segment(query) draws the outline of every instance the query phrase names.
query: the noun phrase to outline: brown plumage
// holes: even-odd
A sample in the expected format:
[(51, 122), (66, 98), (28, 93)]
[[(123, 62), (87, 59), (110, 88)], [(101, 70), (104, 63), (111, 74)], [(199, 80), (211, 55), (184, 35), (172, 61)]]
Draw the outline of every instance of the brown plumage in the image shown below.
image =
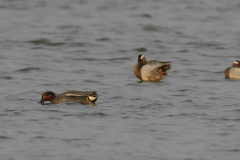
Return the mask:
[(240, 61), (236, 60), (235, 60), (232, 65), (232, 66), (226, 69), (224, 73), (226, 78), (239, 79), (240, 79)]
[(158, 81), (165, 78), (168, 75), (167, 70), (169, 70), (171, 67), (170, 62), (164, 62), (153, 60), (152, 60), (148, 62), (147, 61), (144, 55), (139, 55), (138, 57), (138, 61), (136, 65), (134, 66), (133, 71), (134, 73), (140, 80), (145, 81)]

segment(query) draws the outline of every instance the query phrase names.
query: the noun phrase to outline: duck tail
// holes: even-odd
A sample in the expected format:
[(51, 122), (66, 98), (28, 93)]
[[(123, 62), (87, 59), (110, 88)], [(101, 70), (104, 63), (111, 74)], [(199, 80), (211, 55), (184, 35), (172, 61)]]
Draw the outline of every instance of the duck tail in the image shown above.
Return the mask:
[(163, 69), (162, 70), (166, 71), (170, 69), (171, 69), (171, 65), (169, 64), (167, 64), (159, 68)]
[(102, 96), (100, 95), (94, 94), (89, 96), (88, 97), (89, 101), (93, 102), (93, 103), (97, 100), (99, 96)]
[(169, 64), (165, 64), (167, 65), (164, 65), (160, 67), (159, 66), (158, 72), (162, 75), (167, 75), (167, 70), (171, 69), (171, 65)]

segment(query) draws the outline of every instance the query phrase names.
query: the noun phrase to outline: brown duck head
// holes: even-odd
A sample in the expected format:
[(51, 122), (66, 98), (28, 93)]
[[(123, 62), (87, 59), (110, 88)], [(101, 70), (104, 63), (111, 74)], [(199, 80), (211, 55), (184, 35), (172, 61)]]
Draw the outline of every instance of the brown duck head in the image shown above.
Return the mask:
[(147, 63), (146, 59), (144, 55), (140, 54), (139, 56), (138, 54), (138, 63), (139, 67), (138, 65), (139, 69), (144, 65)]
[(44, 93), (43, 93), (41, 101), (39, 103), (43, 104), (45, 101), (52, 101), (56, 96), (52, 91), (48, 91)]
[(232, 67), (239, 65), (240, 67), (240, 61), (236, 60), (235, 60), (232, 65)]

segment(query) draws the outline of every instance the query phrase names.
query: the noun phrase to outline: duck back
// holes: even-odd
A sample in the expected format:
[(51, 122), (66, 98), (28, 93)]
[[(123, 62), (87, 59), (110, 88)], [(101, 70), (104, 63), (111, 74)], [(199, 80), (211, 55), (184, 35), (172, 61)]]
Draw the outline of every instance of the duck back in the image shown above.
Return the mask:
[[(152, 61), (147, 62), (141, 69), (142, 80), (145, 81), (157, 81), (163, 79), (167, 76), (167, 72), (166, 71), (170, 69), (170, 63), (172, 62), (164, 62), (152, 60)], [(161, 74), (159, 70), (161, 69), (163, 71), (164, 71), (165, 74)]]

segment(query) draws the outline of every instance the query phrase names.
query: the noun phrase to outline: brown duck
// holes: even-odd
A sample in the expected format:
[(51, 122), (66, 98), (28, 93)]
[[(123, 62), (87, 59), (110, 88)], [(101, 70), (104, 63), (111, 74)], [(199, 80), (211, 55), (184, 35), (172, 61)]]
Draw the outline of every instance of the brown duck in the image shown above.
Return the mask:
[(226, 69), (225, 72), (225, 77), (228, 78), (236, 79), (240, 79), (240, 61), (236, 60), (235, 60), (232, 65), (232, 66)]
[(138, 61), (136, 65), (134, 67), (133, 71), (134, 73), (140, 80), (145, 81), (158, 81), (165, 78), (168, 75), (167, 70), (169, 70), (171, 66), (170, 63), (172, 62), (163, 62), (155, 60), (152, 60), (148, 62), (147, 61), (144, 55), (143, 56), (142, 54), (138, 56)]
[(55, 95), (52, 91), (48, 91), (44, 93), (43, 93), (41, 101), (38, 103), (44, 104), (45, 101), (49, 101), (53, 104), (61, 103), (69, 101), (72, 101), (77, 102), (83, 104), (94, 104), (94, 103), (98, 98), (101, 95), (99, 95), (94, 91), (95, 92), (87, 91), (83, 91), (85, 92), (79, 91), (70, 91), (62, 93), (63, 94)]

